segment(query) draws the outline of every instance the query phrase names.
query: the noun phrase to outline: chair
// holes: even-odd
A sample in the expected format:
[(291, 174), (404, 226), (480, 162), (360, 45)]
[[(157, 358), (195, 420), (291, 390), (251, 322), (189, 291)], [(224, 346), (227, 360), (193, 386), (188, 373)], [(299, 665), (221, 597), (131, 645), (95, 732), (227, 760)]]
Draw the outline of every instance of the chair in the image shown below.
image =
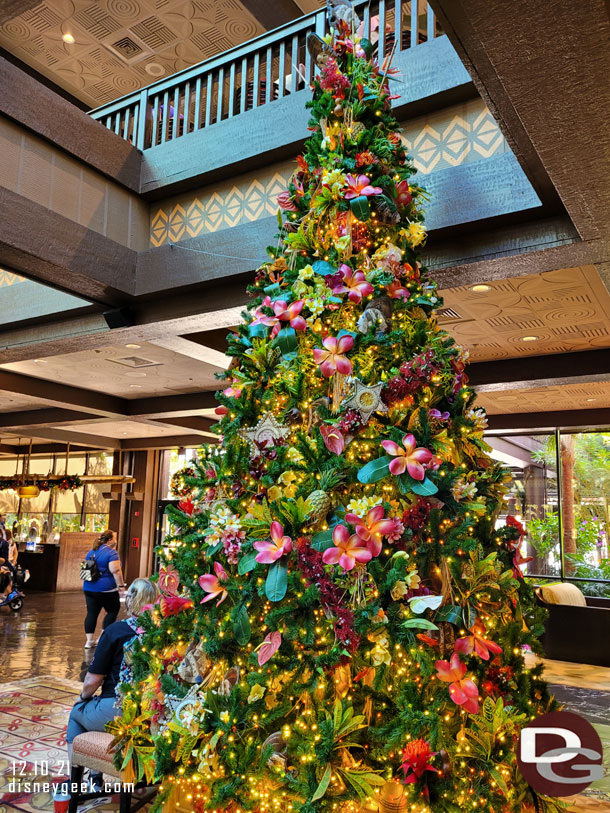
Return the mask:
[(542, 642), (546, 657), (555, 660), (583, 663), (610, 668), (610, 650), (607, 643), (610, 639), (610, 599), (585, 597), (575, 584), (567, 583), (537, 586), (536, 595), (538, 602), (548, 610)]
[[(120, 781), (120, 773), (113, 763), (113, 752), (109, 750), (114, 737), (109, 733), (92, 731), (78, 735), (73, 742), (71, 777), (71, 785), (80, 788), (83, 781), (83, 773), (85, 768), (108, 775)], [(136, 802), (132, 809), (131, 804), (132, 792), (122, 785), (119, 794), (119, 813), (133, 813), (151, 800), (149, 796)], [(81, 793), (77, 790), (71, 793), (71, 798), (69, 806), (69, 813), (77, 813), (79, 805), (87, 800), (109, 796), (108, 792), (104, 791)]]

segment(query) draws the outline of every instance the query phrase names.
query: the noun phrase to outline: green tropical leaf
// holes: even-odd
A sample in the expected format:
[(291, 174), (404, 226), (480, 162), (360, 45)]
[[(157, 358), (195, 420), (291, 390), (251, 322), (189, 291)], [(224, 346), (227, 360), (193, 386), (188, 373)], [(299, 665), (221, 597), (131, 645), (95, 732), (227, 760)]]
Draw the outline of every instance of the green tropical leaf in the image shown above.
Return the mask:
[(244, 646), (249, 642), (251, 635), (251, 629), (247, 609), (245, 604), (240, 604), (234, 615), (233, 624), (235, 638), (239, 646)]
[(244, 575), (254, 569), (258, 563), (255, 558), (258, 553), (256, 550), (252, 550), (243, 555), (240, 559), (238, 565), (238, 575)]
[(277, 561), (272, 564), (269, 569), (265, 585), (265, 594), (270, 601), (275, 602), (282, 600), (286, 594), (287, 586), (287, 565), (281, 561)]
[(316, 801), (324, 796), (327, 790), (329, 785), (332, 772), (332, 766), (328, 764), (325, 770), (322, 778), (314, 794), (311, 799), (312, 802)]
[(426, 619), (420, 618), (411, 618), (403, 622), (401, 626), (405, 628), (421, 629), (434, 630), (438, 630), (438, 626), (432, 622)]
[(370, 217), (370, 203), (367, 196), (362, 195), (350, 200), (350, 204), (352, 212), (357, 219), (362, 222), (366, 222)]
[(360, 483), (367, 484), (374, 483), (386, 477), (389, 473), (389, 465), (392, 459), (389, 455), (384, 455), (368, 463), (359, 470), (357, 476)]

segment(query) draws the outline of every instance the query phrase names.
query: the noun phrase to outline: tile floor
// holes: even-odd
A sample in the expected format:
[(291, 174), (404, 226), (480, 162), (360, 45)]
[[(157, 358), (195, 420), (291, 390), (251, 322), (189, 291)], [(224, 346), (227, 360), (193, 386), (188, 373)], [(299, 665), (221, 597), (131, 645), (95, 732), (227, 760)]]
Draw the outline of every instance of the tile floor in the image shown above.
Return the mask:
[[(92, 657), (92, 652), (83, 650), (84, 636), (82, 626), (85, 602), (79, 593), (63, 594), (29, 594), (24, 607), (17, 615), (4, 608), (0, 609), (0, 782), (0, 813), (52, 811), (53, 807), (48, 793), (21, 794), (11, 793), (9, 785), (13, 763), (31, 768), (35, 762), (48, 762), (52, 780), (65, 771), (65, 728), (70, 708), (80, 689), (80, 681)], [(545, 661), (545, 676), (549, 683), (557, 684), (557, 692), (562, 702), (590, 719), (599, 731), (605, 746), (605, 756), (610, 761), (610, 669), (561, 662)], [(573, 798), (570, 813), (610, 813), (610, 763), (607, 775), (583, 795)], [(94, 811), (105, 813), (118, 810), (117, 799), (109, 797), (82, 805), (79, 812)]]

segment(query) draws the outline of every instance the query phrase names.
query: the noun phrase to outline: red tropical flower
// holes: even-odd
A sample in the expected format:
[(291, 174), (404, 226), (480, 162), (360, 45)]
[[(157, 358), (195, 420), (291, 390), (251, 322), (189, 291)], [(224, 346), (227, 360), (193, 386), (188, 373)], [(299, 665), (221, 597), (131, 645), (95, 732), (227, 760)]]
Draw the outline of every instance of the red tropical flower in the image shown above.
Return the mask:
[(324, 424), (319, 427), (325, 445), (332, 453), (339, 455), (343, 450), (345, 446), (345, 439), (337, 426)]
[(436, 752), (432, 752), (429, 743), (425, 740), (420, 738), (409, 742), (406, 747), (402, 752), (403, 762), (401, 766), (405, 774), (405, 784), (411, 784), (416, 782), (428, 771), (436, 773), (436, 769), (431, 764), (431, 759), (436, 756)]
[(192, 600), (178, 596), (168, 595), (170, 596), (162, 596), (159, 603), (161, 614), (164, 618), (177, 615), (181, 612), (190, 609), (194, 606)]

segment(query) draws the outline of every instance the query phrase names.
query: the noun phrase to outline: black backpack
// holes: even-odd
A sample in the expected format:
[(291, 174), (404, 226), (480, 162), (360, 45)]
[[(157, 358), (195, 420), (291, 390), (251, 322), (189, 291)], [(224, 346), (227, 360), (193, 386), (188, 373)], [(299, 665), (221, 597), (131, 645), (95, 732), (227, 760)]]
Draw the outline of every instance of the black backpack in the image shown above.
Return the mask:
[(80, 564), (80, 578), (82, 581), (93, 582), (97, 581), (100, 577), (101, 574), (94, 553), (92, 553), (92, 558), (87, 558)]

